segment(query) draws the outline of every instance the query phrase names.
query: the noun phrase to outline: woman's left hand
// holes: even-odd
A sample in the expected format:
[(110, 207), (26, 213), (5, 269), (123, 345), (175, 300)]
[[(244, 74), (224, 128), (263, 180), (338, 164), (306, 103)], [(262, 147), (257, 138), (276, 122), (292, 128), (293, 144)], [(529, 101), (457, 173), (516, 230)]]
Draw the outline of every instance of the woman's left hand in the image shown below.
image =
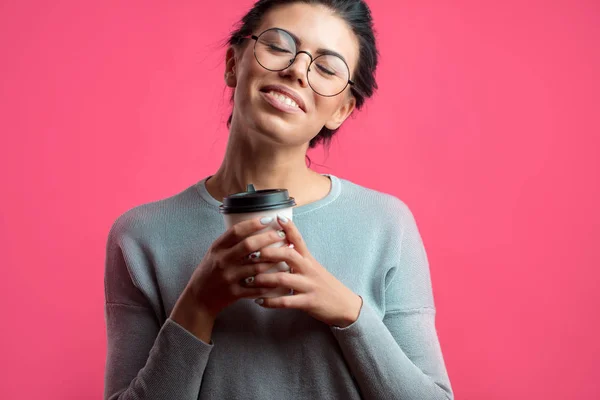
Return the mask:
[(304, 241), (292, 220), (277, 219), (286, 235), (286, 240), (291, 243), (294, 247), (267, 247), (260, 250), (260, 262), (271, 261), (276, 262), (285, 261), (294, 273), (281, 272), (260, 274), (256, 276), (252, 285), (256, 287), (276, 288), (281, 287), (293, 289), (294, 295), (257, 299), (257, 304), (267, 308), (287, 308), (303, 310), (315, 318), (329, 325), (341, 327), (345, 327), (355, 322), (359, 315), (362, 305), (362, 298), (353, 292), (338, 280), (314, 259), (308, 250)]

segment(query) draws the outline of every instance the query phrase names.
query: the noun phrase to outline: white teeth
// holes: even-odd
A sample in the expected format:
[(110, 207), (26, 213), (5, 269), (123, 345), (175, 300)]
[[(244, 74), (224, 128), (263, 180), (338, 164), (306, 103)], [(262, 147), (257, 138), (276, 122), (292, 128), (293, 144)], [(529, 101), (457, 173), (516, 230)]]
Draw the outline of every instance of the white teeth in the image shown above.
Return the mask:
[(299, 108), (298, 104), (295, 101), (288, 97), (278, 92), (272, 91), (268, 93), (273, 96), (283, 103), (290, 106), (294, 107)]

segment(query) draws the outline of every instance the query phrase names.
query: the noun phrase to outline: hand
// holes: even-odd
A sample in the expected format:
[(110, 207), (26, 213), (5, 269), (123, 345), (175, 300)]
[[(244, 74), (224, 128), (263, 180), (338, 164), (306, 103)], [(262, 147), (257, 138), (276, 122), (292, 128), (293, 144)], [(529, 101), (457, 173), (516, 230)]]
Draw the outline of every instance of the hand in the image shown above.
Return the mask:
[(261, 260), (276, 262), (285, 261), (290, 267), (293, 273), (286, 273), (282, 272), (261, 274), (257, 275), (252, 286), (258, 288), (274, 288), (281, 287), (293, 289), (295, 295), (256, 299), (257, 303), (264, 307), (271, 308), (288, 308), (304, 310), (310, 315), (326, 324), (341, 327), (345, 327), (355, 322), (359, 315), (362, 305), (362, 298), (354, 293), (319, 264), (309, 252), (301, 235), (292, 220), (280, 218), (277, 220), (286, 234), (287, 241), (291, 243), (293, 247), (271, 247), (261, 249)]
[(214, 320), (220, 311), (237, 300), (243, 298), (256, 298), (270, 291), (267, 289), (246, 287), (240, 283), (246, 278), (251, 277), (273, 268), (274, 263), (267, 261), (254, 262), (248, 259), (248, 255), (269, 245), (285, 239), (272, 229), (268, 229), (264, 232), (258, 233), (261, 229), (266, 229), (273, 219), (264, 219), (257, 218), (237, 223), (215, 240), (200, 263), (196, 268), (175, 307), (181, 316), (181, 309), (186, 308), (184, 314), (189, 314), (197, 311)]

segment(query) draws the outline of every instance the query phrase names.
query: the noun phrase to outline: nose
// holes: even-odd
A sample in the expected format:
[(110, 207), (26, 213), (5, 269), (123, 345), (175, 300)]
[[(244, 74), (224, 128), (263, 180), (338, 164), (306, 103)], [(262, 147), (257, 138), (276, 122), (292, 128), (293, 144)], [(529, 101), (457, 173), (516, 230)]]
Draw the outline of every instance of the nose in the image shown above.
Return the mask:
[(297, 80), (301, 87), (307, 87), (308, 85), (307, 76), (308, 68), (312, 60), (312, 55), (305, 51), (299, 51), (296, 56), (293, 63), (285, 69), (279, 72), (280, 77), (288, 77), (292, 79)]

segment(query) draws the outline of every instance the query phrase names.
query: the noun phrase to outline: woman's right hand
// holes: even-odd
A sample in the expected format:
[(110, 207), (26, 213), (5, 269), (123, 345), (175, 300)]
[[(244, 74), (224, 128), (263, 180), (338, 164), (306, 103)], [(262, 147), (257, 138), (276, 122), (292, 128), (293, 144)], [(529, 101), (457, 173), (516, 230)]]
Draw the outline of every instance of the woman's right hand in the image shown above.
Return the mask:
[(269, 229), (259, 234), (255, 234), (272, 223), (273, 218), (256, 218), (237, 223), (215, 240), (193, 273), (186, 287), (179, 298), (171, 314), (170, 318), (204, 341), (208, 343), (215, 319), (222, 309), (242, 298), (255, 298), (263, 295), (273, 289), (247, 287), (242, 283), (246, 278), (255, 276), (272, 268), (276, 263), (250, 260), (249, 255), (271, 244), (285, 240), (284, 232)]

